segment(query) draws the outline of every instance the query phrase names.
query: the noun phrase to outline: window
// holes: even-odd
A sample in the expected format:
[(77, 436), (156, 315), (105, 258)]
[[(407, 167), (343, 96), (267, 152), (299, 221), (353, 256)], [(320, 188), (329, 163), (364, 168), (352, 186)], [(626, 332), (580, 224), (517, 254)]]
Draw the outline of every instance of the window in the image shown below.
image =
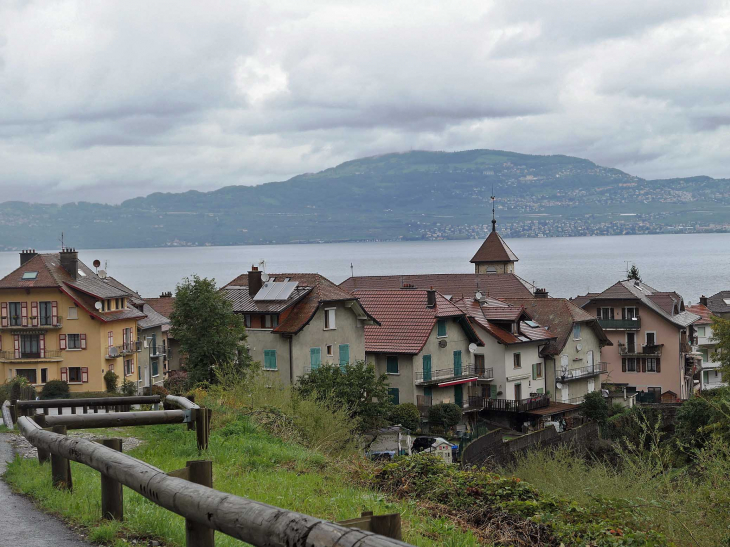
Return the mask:
[(624, 367), (626, 372), (637, 372), (636, 365), (636, 358), (624, 358), (623, 361)]
[(52, 302), (48, 301), (39, 302), (39, 324), (48, 326), (52, 325)]
[(399, 403), (399, 389), (397, 388), (389, 388), (388, 391), (390, 397), (393, 404), (398, 405)]
[(329, 357), (334, 357), (333, 346), (334, 345), (326, 345), (326, 355)]
[(82, 381), (81, 367), (68, 367), (68, 383), (81, 383)]
[(597, 318), (605, 320), (614, 320), (614, 308), (605, 307), (597, 308)]
[(632, 332), (628, 332), (630, 333), (626, 333), (626, 347), (628, 352), (631, 353), (635, 353), (636, 351), (636, 334)]
[(41, 371), (41, 383), (43, 384), (47, 383), (48, 379), (48, 369), (46, 368), (42, 368)]
[(67, 349), (71, 350), (76, 349), (81, 349), (81, 343), (79, 334), (67, 334)]
[(704, 363), (709, 362), (709, 351), (706, 349), (701, 349), (700, 351), (702, 355), (702, 360)]
[(320, 367), (321, 363), (321, 348), (318, 347), (314, 348), (310, 348), (310, 367), (312, 371), (316, 370)]
[(40, 339), (39, 335), (20, 335), (20, 342), (21, 356), (27, 358), (40, 358)]
[(68, 319), (70, 320), (74, 320), (78, 319), (78, 311), (76, 306), (72, 306), (68, 308)]
[(276, 350), (268, 349), (270, 350), (264, 350), (264, 370), (277, 370), (277, 359)]
[(22, 276), (22, 280), (33, 280), (37, 279), (38, 273), (37, 271), (34, 271), (30, 272), (24, 272)]
[(630, 320), (638, 317), (638, 309), (635, 307), (627, 307), (625, 308), (624, 309), (624, 319)]
[(580, 324), (576, 323), (573, 327), (573, 339), (576, 340), (580, 340), (581, 336), (581, 328)]
[(389, 374), (399, 374), (399, 362), (397, 356), (387, 356), (386, 361), (386, 372)]
[(647, 358), (646, 361), (646, 371), (649, 372), (657, 372), (657, 367), (656, 363), (657, 359), (653, 358)]
[(654, 332), (646, 332), (646, 345), (651, 346), (656, 345), (656, 333)]
[(22, 319), (21, 302), (9, 302), (9, 312), (10, 326), (22, 326)]
[(537, 362), (533, 364), (533, 379), (537, 379), (542, 378), (543, 374), (542, 362)]
[(521, 368), (521, 353), (517, 352), (513, 354), (513, 360), (514, 368)]
[(155, 377), (159, 376), (159, 360), (158, 358), (155, 358), (151, 359), (151, 373), (153, 377)]
[(124, 360), (124, 372), (125, 376), (133, 374), (134, 370), (134, 364), (133, 359), (128, 359)]
[(702, 327), (697, 327), (697, 333), (699, 337), (704, 337), (706, 336), (705, 332), (705, 327), (701, 326)]
[(437, 323), (437, 336), (440, 337), (446, 337), (447, 335), (447, 324), (445, 319), (439, 319)]
[(336, 309), (334, 308), (325, 309), (325, 324), (324, 326), (325, 330), (332, 330), (336, 329), (335, 315)]
[(264, 316), (264, 327), (267, 328), (276, 328), (278, 325), (278, 316), (276, 315), (268, 315), (268, 314)]
[(25, 378), (29, 383), (33, 384), (37, 384), (37, 373), (36, 369), (16, 369), (16, 374), (17, 376)]
[(245, 314), (244, 316), (244, 320), (246, 328), (250, 328), (251, 326), (251, 315), (249, 314)]
[(339, 359), (340, 367), (343, 368), (350, 364), (349, 346), (348, 344), (341, 344), (339, 347)]

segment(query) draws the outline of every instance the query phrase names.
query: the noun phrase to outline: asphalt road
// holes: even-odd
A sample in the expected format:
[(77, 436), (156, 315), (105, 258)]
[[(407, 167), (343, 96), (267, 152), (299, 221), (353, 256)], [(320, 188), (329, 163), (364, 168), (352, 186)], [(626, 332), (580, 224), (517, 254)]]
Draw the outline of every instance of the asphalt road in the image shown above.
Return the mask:
[[(11, 489), (4, 481), (0, 480), (0, 547), (90, 547), (89, 543), (83, 541), (59, 520), (38, 510), (30, 501), (23, 497), (12, 493)], [(0, 434), (0, 474), (4, 474), (6, 467), (6, 462), (11, 461), (14, 457), (12, 448), (6, 439), (6, 434)]]

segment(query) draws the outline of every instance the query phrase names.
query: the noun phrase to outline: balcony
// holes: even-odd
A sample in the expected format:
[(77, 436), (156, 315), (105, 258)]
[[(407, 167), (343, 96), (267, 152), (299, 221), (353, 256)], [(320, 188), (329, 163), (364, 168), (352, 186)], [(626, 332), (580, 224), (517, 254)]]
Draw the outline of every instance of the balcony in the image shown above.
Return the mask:
[(475, 377), (479, 380), (490, 381), (494, 379), (493, 368), (489, 368), (477, 367), (473, 365), (464, 365), (460, 367), (453, 367), (429, 371), (416, 371), (416, 385), (431, 385), (455, 379)]
[(497, 399), (488, 398), (484, 400), (484, 410), (502, 411), (509, 412), (526, 412), (540, 408), (546, 407), (550, 405), (550, 397), (547, 395), (541, 395), (519, 400)]
[(626, 344), (619, 342), (618, 347), (619, 355), (633, 357), (651, 357), (656, 358), (661, 357), (663, 344), (655, 344), (651, 345), (643, 344), (640, 352), (638, 347), (634, 346), (627, 346)]
[(560, 371), (559, 380), (562, 382), (566, 382), (583, 378), (586, 378), (598, 375), (603, 373), (607, 373), (607, 362), (599, 362), (594, 364), (574, 369), (570, 369), (565, 371)]
[(598, 319), (599, 325), (605, 330), (633, 330), (638, 331), (641, 327), (641, 323), (640, 316), (632, 319)]
[(54, 324), (50, 318), (49, 318), (41, 324), (34, 324), (32, 317), (28, 318), (27, 325), (22, 325), (21, 321), (17, 321), (16, 324), (12, 324), (14, 320), (8, 321), (8, 325), (4, 326), (0, 323), (0, 330), (5, 331), (35, 331), (42, 330), (59, 329), (63, 326), (59, 318)]
[(24, 353), (20, 352), (16, 355), (14, 351), (0, 351), (0, 362), (26, 362), (30, 363), (34, 362), (55, 361), (62, 361), (62, 354), (60, 350), (45, 350), (42, 358), (40, 353)]
[(150, 345), (147, 347), (150, 358), (155, 358), (164, 357), (166, 354), (166, 346), (154, 346)]
[(116, 346), (109, 346), (107, 349), (106, 359), (114, 359), (141, 351), (142, 344), (139, 340), (131, 342)]

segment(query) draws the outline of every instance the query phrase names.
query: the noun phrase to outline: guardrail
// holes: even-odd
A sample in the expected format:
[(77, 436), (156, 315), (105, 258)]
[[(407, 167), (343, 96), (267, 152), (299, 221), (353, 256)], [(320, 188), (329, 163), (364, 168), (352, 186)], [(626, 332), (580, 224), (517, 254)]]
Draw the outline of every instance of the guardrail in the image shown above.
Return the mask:
[[(123, 486), (127, 486), (153, 503), (186, 518), (186, 543), (188, 547), (213, 547), (215, 530), (256, 547), (286, 547), (295, 545), (314, 547), (342, 547), (348, 545), (362, 547), (386, 547), (409, 546), (403, 542), (358, 529), (360, 526), (375, 529), (374, 517), (368, 515), (339, 525), (310, 516), (218, 491), (212, 488), (212, 461), (189, 461), (185, 468), (167, 473), (147, 463), (121, 453), (121, 439), (104, 439), (101, 444), (84, 439), (66, 437), (66, 425), (55, 425), (49, 432), (29, 418), (21, 415), (17, 423), (22, 434), (38, 450), (40, 463), (51, 459), (51, 478), (55, 487), (61, 489), (73, 489), (69, 461), (75, 461), (101, 472), (101, 509), (103, 518), (123, 520)], [(172, 397), (169, 404), (191, 406), (185, 410), (205, 410), (184, 398)], [(389, 519), (388, 530), (400, 536), (400, 519)], [(96, 416), (76, 416), (75, 418), (101, 418)]]
[(561, 382), (565, 382), (578, 379), (594, 376), (599, 374), (608, 373), (607, 369), (608, 363), (603, 361), (573, 369), (561, 370), (557, 376)]
[(481, 380), (491, 380), (494, 378), (493, 371), (493, 367), (485, 368), (472, 365), (463, 365), (460, 367), (453, 367), (441, 369), (437, 369), (432, 371), (415, 371), (416, 383), (436, 382), (446, 380), (450, 378), (458, 378), (466, 376), (475, 376)]
[(542, 395), (540, 396), (519, 400), (497, 399), (487, 398), (484, 402), (484, 409), (489, 410), (516, 412), (525, 412), (549, 406), (550, 402), (550, 397), (547, 395)]

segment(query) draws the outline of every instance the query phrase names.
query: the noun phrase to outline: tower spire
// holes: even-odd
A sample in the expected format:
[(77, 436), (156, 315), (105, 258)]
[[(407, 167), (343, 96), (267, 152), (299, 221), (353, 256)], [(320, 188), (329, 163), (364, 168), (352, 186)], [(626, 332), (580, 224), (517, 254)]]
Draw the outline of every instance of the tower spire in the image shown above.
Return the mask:
[(492, 232), (496, 232), (496, 228), (495, 207), (495, 201), (494, 190), (492, 187), (492, 194), (491, 198), (492, 204), (492, 209), (493, 217), (491, 223), (492, 221)]

